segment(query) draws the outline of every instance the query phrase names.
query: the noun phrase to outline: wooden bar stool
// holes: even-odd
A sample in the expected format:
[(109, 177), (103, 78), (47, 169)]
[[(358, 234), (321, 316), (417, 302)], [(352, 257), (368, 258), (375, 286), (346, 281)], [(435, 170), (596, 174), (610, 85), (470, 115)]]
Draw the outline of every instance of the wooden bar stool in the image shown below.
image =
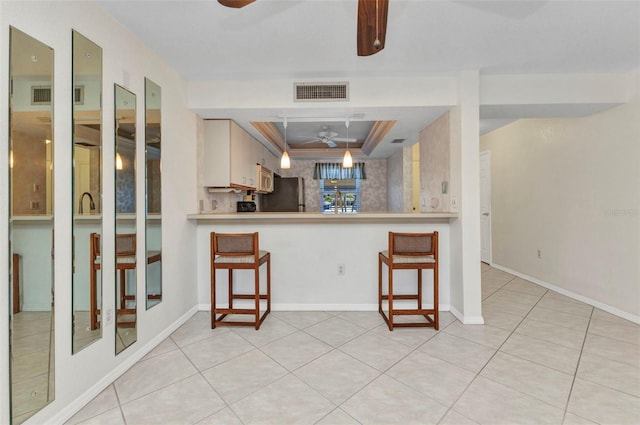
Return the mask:
[[(388, 249), (379, 253), (378, 274), (379, 310), (391, 332), (394, 327), (434, 327), (437, 331), (439, 327), (438, 298), (438, 231), (431, 233), (399, 233), (389, 232)], [(393, 270), (417, 269), (417, 293), (413, 294), (393, 295)], [(422, 274), (424, 269), (432, 269), (434, 273), (434, 304), (432, 309), (424, 309), (422, 305)], [(410, 309), (394, 309), (394, 300), (417, 300), (417, 307)], [(423, 316), (425, 321), (394, 323), (394, 317), (402, 315)], [(387, 264), (388, 272), (388, 289), (387, 294), (383, 294), (382, 287), (382, 263)], [(384, 300), (388, 301), (388, 317), (383, 310), (382, 304)]]
[[(270, 253), (259, 249), (258, 233), (226, 234), (212, 232), (210, 236), (211, 270), (211, 326), (212, 330), (218, 326), (254, 326), (257, 331), (270, 311), (271, 302), (270, 291)], [(233, 290), (233, 269), (245, 269), (254, 271), (254, 290), (252, 294), (236, 294)], [(228, 296), (229, 304), (228, 308), (217, 308), (216, 303), (216, 273), (217, 269), (228, 269)], [(266, 262), (267, 279), (265, 295), (260, 293), (260, 266)], [(228, 314), (244, 314), (253, 316), (253, 321), (236, 321), (224, 320)], [(243, 300), (254, 300), (254, 308), (234, 308), (233, 301), (238, 299)], [(260, 300), (266, 300), (266, 311), (260, 316)]]

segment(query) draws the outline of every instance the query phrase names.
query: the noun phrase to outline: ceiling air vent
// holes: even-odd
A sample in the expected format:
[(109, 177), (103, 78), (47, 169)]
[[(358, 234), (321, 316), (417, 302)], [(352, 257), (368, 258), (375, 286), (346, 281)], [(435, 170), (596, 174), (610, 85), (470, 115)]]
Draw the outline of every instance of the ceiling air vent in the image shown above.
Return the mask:
[(294, 101), (305, 102), (334, 101), (348, 101), (348, 83), (294, 83)]
[(51, 105), (51, 86), (31, 86), (31, 105)]
[(394, 144), (398, 144), (402, 143), (407, 139), (393, 139), (390, 143)]

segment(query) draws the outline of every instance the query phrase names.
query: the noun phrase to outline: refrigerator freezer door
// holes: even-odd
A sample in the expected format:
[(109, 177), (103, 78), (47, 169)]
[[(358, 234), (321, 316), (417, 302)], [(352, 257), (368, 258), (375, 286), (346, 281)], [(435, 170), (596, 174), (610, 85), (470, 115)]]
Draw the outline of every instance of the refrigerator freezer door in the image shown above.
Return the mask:
[(261, 210), (267, 212), (299, 212), (304, 206), (303, 178), (274, 178), (274, 191), (269, 194), (265, 194), (261, 196)]

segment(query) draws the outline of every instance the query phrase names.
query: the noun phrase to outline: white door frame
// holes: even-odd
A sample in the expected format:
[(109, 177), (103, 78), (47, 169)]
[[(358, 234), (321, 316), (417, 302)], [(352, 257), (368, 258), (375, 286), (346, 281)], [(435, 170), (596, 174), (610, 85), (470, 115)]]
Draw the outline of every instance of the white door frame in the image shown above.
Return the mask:
[[(492, 220), (491, 215), (491, 151), (482, 151), (480, 154), (480, 199), (481, 211), (479, 211), (480, 215), (481, 229), (481, 260), (491, 265), (492, 263), (492, 249), (491, 224)], [(487, 252), (483, 253), (482, 247), (486, 244), (488, 244)], [(489, 182), (483, 184), (483, 174)], [(488, 164), (487, 168), (483, 170), (483, 163)], [(487, 206), (486, 210), (482, 210), (484, 204)]]

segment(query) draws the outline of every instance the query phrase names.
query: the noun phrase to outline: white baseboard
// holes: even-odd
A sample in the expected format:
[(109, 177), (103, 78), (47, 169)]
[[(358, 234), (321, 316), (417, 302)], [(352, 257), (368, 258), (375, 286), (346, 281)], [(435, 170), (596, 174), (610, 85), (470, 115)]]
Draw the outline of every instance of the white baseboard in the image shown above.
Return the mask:
[[(276, 303), (272, 305), (271, 311), (276, 311), (378, 311), (378, 304), (312, 304), (290, 303)], [(211, 311), (210, 304), (199, 304), (197, 308), (201, 311)], [(441, 304), (439, 306), (439, 311), (449, 311), (450, 306)], [(226, 305), (220, 305), (220, 308), (226, 308)], [(429, 308), (433, 305), (425, 305), (425, 308)]]
[(483, 316), (466, 316), (461, 313), (455, 308), (451, 306), (449, 311), (462, 323), (466, 325), (473, 325), (484, 324), (484, 320)]
[(53, 424), (63, 424), (75, 414), (90, 401), (140, 360), (159, 344), (172, 334), (177, 329), (194, 315), (198, 311), (198, 307), (193, 307), (157, 335), (128, 358), (81, 395), (74, 400), (47, 422)]
[(495, 263), (490, 266), (495, 268), (514, 275), (521, 278), (537, 284), (553, 291), (600, 309), (629, 321), (640, 324), (640, 316), (635, 315), (621, 310), (604, 303), (597, 301), (549, 283), (536, 278)]

